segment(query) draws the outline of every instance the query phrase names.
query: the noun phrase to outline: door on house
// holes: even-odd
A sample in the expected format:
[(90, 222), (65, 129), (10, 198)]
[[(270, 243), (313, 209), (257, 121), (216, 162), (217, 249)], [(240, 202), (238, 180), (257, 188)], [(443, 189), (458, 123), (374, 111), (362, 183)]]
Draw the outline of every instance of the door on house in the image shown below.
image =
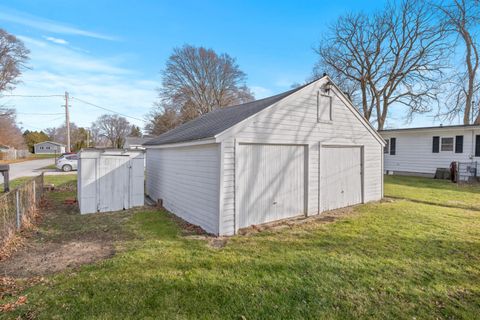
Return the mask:
[(305, 165), (306, 147), (302, 145), (245, 144), (240, 144), (238, 150), (237, 164), (238, 220), (238, 228), (243, 228), (251, 225), (264, 223), (305, 214)]
[(128, 166), (129, 156), (122, 156), (114, 155), (116, 156), (102, 155), (99, 160), (99, 173), (97, 182), (99, 191), (98, 208), (99, 212), (124, 210), (123, 209), (128, 208), (129, 194), (129, 170)]
[(363, 202), (362, 181), (362, 147), (340, 146), (322, 146), (320, 154), (320, 205), (321, 211), (331, 210), (361, 203)]

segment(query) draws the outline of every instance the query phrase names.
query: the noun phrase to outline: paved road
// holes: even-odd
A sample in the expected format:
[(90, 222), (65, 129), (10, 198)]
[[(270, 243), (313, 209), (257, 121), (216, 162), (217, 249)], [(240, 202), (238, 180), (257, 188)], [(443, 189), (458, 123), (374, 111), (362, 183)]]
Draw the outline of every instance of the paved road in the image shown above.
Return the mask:
[[(55, 163), (54, 157), (49, 159), (45, 159), (33, 160), (10, 164), (10, 180), (20, 177), (31, 176), (35, 176), (41, 174), (41, 168), (48, 166)], [(3, 177), (0, 173), (0, 183), (3, 183)]]

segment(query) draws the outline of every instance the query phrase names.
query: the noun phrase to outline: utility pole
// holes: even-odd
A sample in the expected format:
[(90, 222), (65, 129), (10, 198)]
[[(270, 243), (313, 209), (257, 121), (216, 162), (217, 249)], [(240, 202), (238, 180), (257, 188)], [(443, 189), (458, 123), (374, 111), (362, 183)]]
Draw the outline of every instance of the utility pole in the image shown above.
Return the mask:
[(69, 109), (68, 101), (69, 99), (69, 94), (66, 90), (65, 93), (65, 103), (64, 108), (65, 106), (66, 125), (67, 137), (67, 142), (66, 151), (67, 153), (71, 152), (70, 132), (70, 128)]
[(90, 138), (90, 131), (91, 130), (87, 129), (87, 138), (86, 147), (89, 148)]

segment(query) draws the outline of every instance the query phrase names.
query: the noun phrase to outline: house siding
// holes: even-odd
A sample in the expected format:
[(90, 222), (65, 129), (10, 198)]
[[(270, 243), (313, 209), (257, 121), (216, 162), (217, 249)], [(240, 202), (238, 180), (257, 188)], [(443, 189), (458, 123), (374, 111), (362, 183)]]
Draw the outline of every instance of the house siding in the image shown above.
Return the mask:
[(147, 149), (146, 173), (147, 177), (146, 184), (146, 192), (154, 200), (162, 199), (165, 208), (186, 220), (201, 227), (208, 232), (215, 234), (219, 234), (219, 206), (220, 152), (220, 144), (209, 144), (207, 145), (156, 149), (151, 147)]
[[(246, 126), (222, 137), (223, 159), (223, 178), (221, 217), (221, 234), (234, 234), (237, 228), (235, 224), (235, 162), (238, 144), (244, 142), (283, 144), (300, 144), (307, 145), (308, 180), (307, 185), (307, 215), (319, 214), (319, 186), (321, 145), (348, 145), (363, 146), (363, 156), (364, 164), (363, 168), (364, 184), (363, 201), (367, 202), (381, 199), (383, 195), (382, 155), (383, 149), (381, 143), (346, 105), (338, 92), (332, 90), (333, 99), (332, 104), (332, 121), (318, 121), (318, 115), (325, 114), (325, 110), (317, 110), (317, 94), (323, 82), (318, 82), (314, 85), (306, 88), (282, 100), (278, 105), (260, 112), (251, 119)], [(330, 107), (326, 104), (319, 104), (320, 108)]]
[[(468, 162), (473, 161), (480, 161), (480, 157), (475, 157), (475, 136), (480, 134), (480, 128), (439, 128), (432, 128), (432, 129), (397, 131), (386, 131), (380, 132), (384, 139), (396, 138), (396, 155), (385, 154), (384, 167), (385, 171), (389, 171), (407, 173), (415, 173), (433, 175), (437, 168), (449, 168), (452, 161)], [(455, 153), (455, 144), (452, 151), (441, 151), (441, 137), (453, 137), (455, 142), (455, 136), (463, 135), (463, 153)], [(433, 136), (440, 137), (439, 153), (432, 153)]]
[(44, 143), (39, 143), (34, 145), (34, 150), (35, 154), (60, 154), (65, 152), (65, 147), (63, 146), (48, 142), (42, 142)]

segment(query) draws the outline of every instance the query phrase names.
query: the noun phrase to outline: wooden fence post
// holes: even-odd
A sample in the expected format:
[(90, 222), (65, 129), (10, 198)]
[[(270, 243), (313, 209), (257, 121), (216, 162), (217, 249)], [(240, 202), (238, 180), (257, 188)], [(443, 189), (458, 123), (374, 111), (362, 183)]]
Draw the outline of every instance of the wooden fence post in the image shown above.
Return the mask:
[(34, 178), (33, 183), (33, 198), (35, 206), (35, 208), (37, 203), (36, 198), (36, 181)]
[(20, 201), (19, 196), (19, 189), (17, 189), (16, 192), (16, 221), (17, 229), (20, 229), (21, 225)]

